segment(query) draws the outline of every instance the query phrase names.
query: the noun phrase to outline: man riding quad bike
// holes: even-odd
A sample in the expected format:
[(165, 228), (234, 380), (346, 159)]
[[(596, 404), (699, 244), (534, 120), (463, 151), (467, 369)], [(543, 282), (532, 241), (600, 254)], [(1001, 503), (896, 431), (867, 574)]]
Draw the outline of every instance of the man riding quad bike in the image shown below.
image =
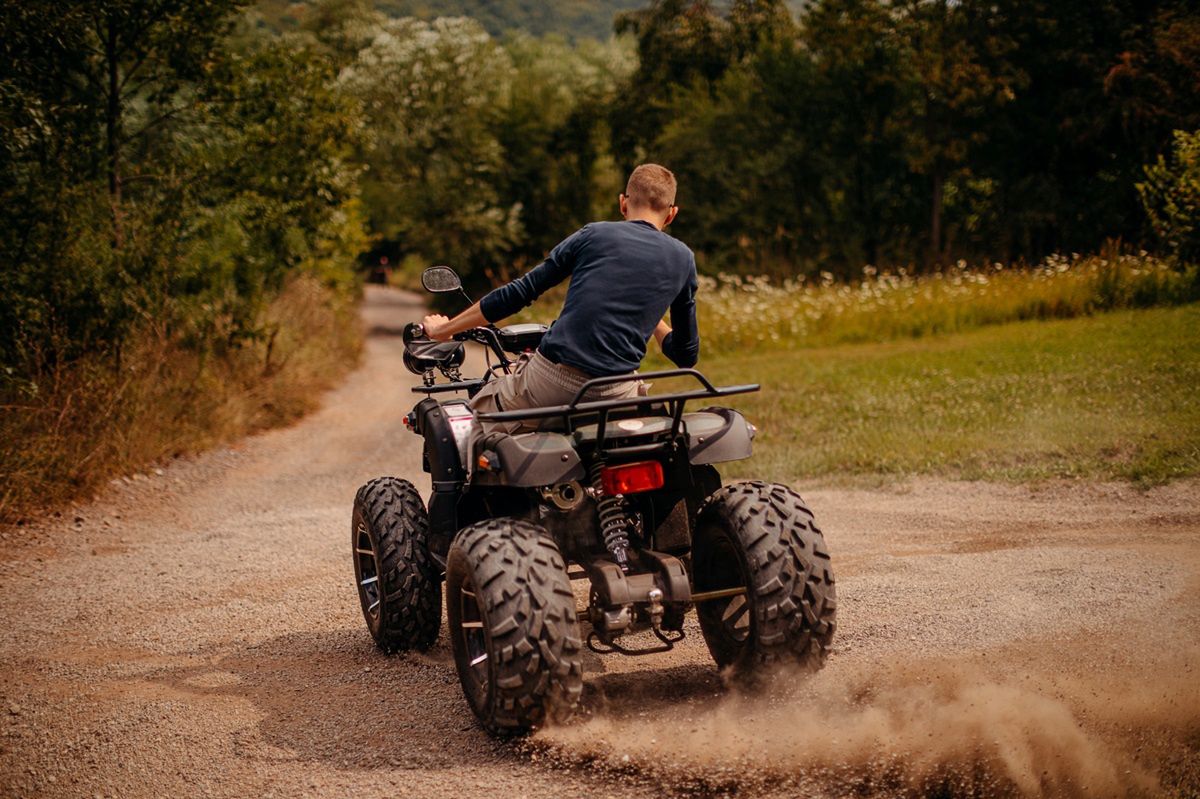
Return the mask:
[[(695, 363), (699, 343), (694, 315), (695, 266), (689, 249), (661, 231), (675, 216), (673, 176), (664, 168), (646, 164), (634, 171), (620, 205), (626, 222), (590, 224), (554, 249), (545, 263), (450, 320), (435, 315), (405, 328), (405, 365), (422, 378), (421, 398), (405, 421), (424, 441), (424, 467), (433, 482), (427, 505), (411, 481), (380, 477), (358, 489), (352, 519), (355, 574), (367, 627), (383, 651), (431, 648), (440, 631), (443, 581), (452, 649), (466, 699), (482, 725), (495, 734), (521, 733), (574, 709), (582, 690), (582, 650), (637, 655), (668, 651), (684, 637), (684, 614), (694, 606), (705, 641), (715, 661), (736, 679), (750, 679), (774, 662), (819, 668), (833, 639), (836, 611), (834, 578), (823, 537), (802, 497), (786, 486), (751, 481), (723, 486), (713, 463), (749, 458), (755, 428), (737, 411), (719, 406), (685, 413), (686, 402), (757, 391), (757, 384), (717, 388), (692, 368), (635, 374), (652, 334), (668, 357), (685, 368)], [(494, 325), (569, 275), (572, 283), (556, 325)], [(460, 280), (449, 267), (432, 267), (421, 281), (432, 292), (462, 292)], [(480, 378), (462, 378), (466, 340), (483, 345), (487, 366)], [(643, 380), (687, 379), (682, 391), (650, 395)], [(580, 610), (573, 581), (588, 589)], [(468, 396), (437, 401), (435, 395), (461, 393)], [(672, 326), (660, 321), (669, 307)]]

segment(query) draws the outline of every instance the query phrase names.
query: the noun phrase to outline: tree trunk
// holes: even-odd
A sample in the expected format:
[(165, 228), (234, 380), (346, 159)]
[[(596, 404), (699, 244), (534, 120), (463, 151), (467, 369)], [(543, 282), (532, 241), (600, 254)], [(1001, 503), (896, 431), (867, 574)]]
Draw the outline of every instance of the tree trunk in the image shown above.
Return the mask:
[(105, 51), (108, 85), (105, 120), (106, 124), (106, 149), (109, 197), (113, 226), (113, 247), (118, 250), (123, 244), (123, 225), (121, 203), (120, 147), (121, 124), (121, 110), (116, 25), (109, 19), (106, 34)]
[(942, 265), (943, 258), (942, 247), (942, 214), (944, 179), (943, 169), (939, 165), (933, 169), (932, 201), (930, 237), (930, 262), (932, 266), (937, 267)]

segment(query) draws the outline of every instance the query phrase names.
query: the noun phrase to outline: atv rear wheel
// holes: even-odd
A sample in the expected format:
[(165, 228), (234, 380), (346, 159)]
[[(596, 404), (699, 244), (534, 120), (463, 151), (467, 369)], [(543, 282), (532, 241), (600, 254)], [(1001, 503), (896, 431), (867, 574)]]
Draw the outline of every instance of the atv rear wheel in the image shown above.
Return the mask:
[(697, 610), (702, 632), (713, 658), (721, 668), (730, 667), (735, 678), (746, 680), (755, 676), (765, 666), (776, 662), (795, 663), (814, 669), (822, 665), (832, 641), (836, 624), (836, 591), (828, 551), (813, 515), (798, 493), (783, 485), (746, 482), (727, 486), (714, 493), (699, 514), (693, 548), (693, 572), (696, 593), (744, 587), (746, 593), (698, 603)]
[(447, 571), (447, 614), (456, 666), (468, 704), (483, 726), (496, 734), (518, 734), (528, 731), (550, 717), (566, 717), (575, 706), (582, 691), (581, 645), (575, 603), (563, 558), (549, 533), (536, 524), (509, 517), (480, 522), (461, 531), (450, 548)]
[(428, 552), (427, 545), (429, 522), (425, 506), (415, 487), (407, 481), (391, 477), (379, 477), (362, 486), (356, 494), (352, 518), (352, 540), (357, 588), (367, 626), (379, 648), (386, 652), (413, 649), (426, 650), (436, 641), (441, 625), (441, 596), (440, 575)]

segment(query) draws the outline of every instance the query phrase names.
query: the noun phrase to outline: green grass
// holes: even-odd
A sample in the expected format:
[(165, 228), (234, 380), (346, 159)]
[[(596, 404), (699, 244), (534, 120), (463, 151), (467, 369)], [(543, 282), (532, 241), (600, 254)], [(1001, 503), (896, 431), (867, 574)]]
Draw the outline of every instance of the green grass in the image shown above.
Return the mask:
[[(971, 479), (1027, 480), (1060, 477), (1127, 479), (1143, 486), (1200, 473), (1200, 304), (1173, 308), (1114, 312), (1081, 319), (1009, 323), (971, 332), (917, 340), (804, 349), (748, 350), (702, 357), (700, 368), (719, 383), (760, 382), (763, 392), (730, 399), (760, 428), (754, 460), (726, 466), (725, 476), (784, 480), (847, 475), (896, 476), (919, 473)], [(662, 366), (652, 359), (645, 368)]]

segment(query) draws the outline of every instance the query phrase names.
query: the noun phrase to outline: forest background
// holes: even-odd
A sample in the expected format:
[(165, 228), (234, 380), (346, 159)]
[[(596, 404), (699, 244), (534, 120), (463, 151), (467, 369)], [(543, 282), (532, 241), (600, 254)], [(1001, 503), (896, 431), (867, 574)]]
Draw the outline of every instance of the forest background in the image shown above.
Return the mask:
[[(782, 286), (778, 308), (794, 308), (811, 285), (885, 287), (1012, 263), (1043, 276), (1056, 253), (1104, 253), (1084, 295), (1035, 297), (1011, 317), (1086, 314), (1098, 309), (1189, 302), (1200, 296), (1200, 17), (1189, 2), (1160, 0), (821, 0), (812, 3), (583, 0), (562, 3), (382, 0), (244, 4), (228, 0), (5, 3), (0, 20), (0, 441), (0, 520), (11, 520), (160, 458), (193, 450), (293, 418), (349, 366), (360, 344), (352, 310), (362, 276), (385, 264), (401, 282), (432, 262), (452, 264), (478, 289), (532, 267), (559, 239), (590, 220), (614, 217), (627, 169), (646, 159), (668, 164), (679, 175), (681, 215), (671, 231), (694, 248), (701, 271), (728, 286)], [(738, 293), (723, 318), (737, 320)]]

